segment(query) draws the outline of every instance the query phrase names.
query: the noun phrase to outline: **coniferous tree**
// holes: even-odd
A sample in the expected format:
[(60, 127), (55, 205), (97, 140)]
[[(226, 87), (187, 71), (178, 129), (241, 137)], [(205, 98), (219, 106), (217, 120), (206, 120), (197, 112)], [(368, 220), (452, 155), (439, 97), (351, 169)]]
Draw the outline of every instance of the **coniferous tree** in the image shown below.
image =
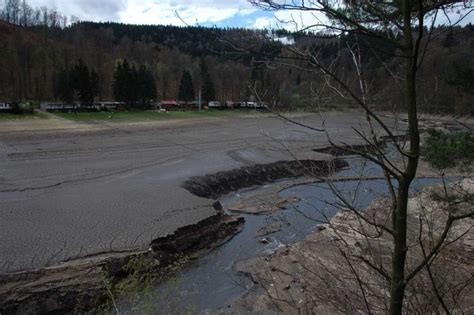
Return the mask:
[(145, 107), (145, 106), (149, 105), (149, 101), (155, 99), (157, 94), (156, 87), (156, 83), (154, 78), (152, 72), (147, 69), (146, 66), (143, 65), (139, 67), (137, 79), (138, 91), (138, 96), (141, 106)]
[(114, 97), (116, 101), (123, 102), (125, 101), (124, 78), (124, 73), (123, 66), (121, 62), (118, 62), (114, 73), (113, 90)]
[(179, 89), (179, 95), (178, 93), (179, 100), (188, 102), (194, 100), (195, 96), (195, 91), (191, 75), (189, 71), (188, 70), (184, 70), (182, 74)]
[(214, 85), (211, 77), (208, 71), (207, 66), (204, 59), (202, 59), (201, 62), (201, 75), (203, 80), (202, 91), (202, 100), (206, 102), (212, 101), (216, 99)]
[(67, 104), (72, 104), (74, 101), (74, 89), (72, 80), (71, 75), (71, 71), (68, 69), (62, 69), (58, 75), (58, 87), (57, 85), (58, 92), (58, 96), (61, 101)]
[(64, 81), (62, 84), (61, 90), (63, 95), (62, 99), (65, 101), (71, 102), (70, 94), (72, 89), (72, 102), (76, 93), (82, 106), (89, 106), (93, 104), (95, 95), (96, 97), (99, 93), (99, 77), (94, 69), (90, 70), (80, 58), (71, 71), (67, 71), (62, 74)]
[(144, 65), (140, 66), (138, 71), (134, 64), (131, 67), (126, 59), (122, 63), (118, 62), (114, 75), (113, 91), (115, 99), (121, 102), (125, 102), (127, 106), (133, 108), (146, 106), (150, 100), (155, 99), (157, 93), (155, 80), (152, 73)]
[(128, 101), (131, 105), (132, 108), (136, 108), (139, 95), (139, 81), (138, 72), (135, 66), (136, 65), (132, 65), (130, 69), (130, 73), (128, 78), (127, 95)]
[(94, 97), (98, 96), (100, 93), (100, 82), (99, 77), (97, 73), (94, 69), (91, 69), (90, 74), (90, 80), (89, 78), (90, 84), (90, 95), (93, 102)]
[(129, 106), (131, 105), (133, 97), (132, 98), (133, 80), (133, 73), (129, 63), (128, 63), (127, 59), (125, 59), (122, 64), (121, 82), (120, 87), (121, 85), (123, 99), (122, 101), (126, 103), (128, 107)]
[(133, 81), (133, 75), (132, 70), (127, 60), (125, 58), (124, 61), (117, 64), (116, 70), (114, 74), (114, 78), (113, 89), (115, 99), (120, 102), (124, 102), (126, 105), (128, 107), (132, 105), (133, 97), (133, 88), (134, 90)]
[(81, 105), (91, 105), (93, 101), (93, 96), (91, 96), (91, 90), (90, 75), (88, 67), (84, 63), (80, 58), (78, 62), (74, 67), (72, 73), (72, 81), (74, 89), (78, 96)]
[(157, 98), (157, 92), (156, 83), (155, 79), (151, 70), (147, 70), (146, 75), (147, 80), (145, 81), (147, 82), (146, 87), (147, 85), (146, 92), (146, 96), (148, 99), (152, 99), (152, 100)]

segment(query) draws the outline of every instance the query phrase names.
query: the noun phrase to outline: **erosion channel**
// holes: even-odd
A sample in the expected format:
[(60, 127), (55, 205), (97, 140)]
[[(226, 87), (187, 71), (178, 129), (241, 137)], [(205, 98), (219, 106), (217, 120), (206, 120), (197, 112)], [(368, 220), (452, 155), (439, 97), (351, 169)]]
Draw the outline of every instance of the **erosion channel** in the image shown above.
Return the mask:
[[(179, 304), (186, 305), (196, 313), (214, 312), (225, 309), (255, 285), (247, 276), (236, 271), (234, 267), (237, 262), (258, 256), (268, 256), (283, 246), (302, 240), (322, 223), (328, 222), (340, 209), (335, 205), (337, 198), (327, 182), (305, 178), (301, 179), (282, 180), (271, 184), (233, 191), (218, 199), (226, 214), (239, 214), (245, 221), (242, 230), (229, 241), (211, 252), (188, 265), (180, 274), (178, 279), (174, 278), (160, 285), (155, 291), (158, 305), (166, 305), (172, 297), (179, 300)], [(385, 195), (387, 188), (378, 168), (372, 164), (368, 164), (359, 158), (349, 156), (345, 159), (349, 166), (334, 173), (331, 177), (336, 180), (332, 183), (338, 191), (355, 197), (354, 205), (363, 210), (376, 199)], [(413, 183), (413, 191), (417, 191), (424, 187), (438, 183), (439, 179), (429, 178), (420, 178)], [(355, 179), (363, 172), (366, 180)]]
[[(106, 253), (65, 262), (57, 266), (0, 276), (0, 313), (5, 314), (24, 314), (81, 313), (98, 309), (126, 313), (131, 309), (151, 308), (162, 313), (182, 313), (190, 309), (194, 313), (214, 312), (225, 309), (251, 289), (254, 284), (246, 275), (238, 273), (234, 268), (236, 263), (255, 257), (268, 256), (284, 245), (302, 240), (320, 224), (328, 221), (338, 211), (332, 204), (337, 200), (324, 178), (333, 178), (337, 189), (349, 193), (357, 192), (356, 204), (362, 209), (384, 193), (386, 187), (377, 167), (352, 156), (344, 156), (344, 160), (328, 156), (328, 160), (314, 160), (284, 161), (261, 165), (247, 166), (232, 170), (188, 179), (181, 185), (195, 195), (215, 200), (214, 207), (218, 213), (196, 224), (179, 228), (175, 233), (151, 241), (150, 250)], [(140, 284), (148, 272), (166, 274), (166, 267), (173, 265), (183, 257), (188, 258), (175, 275), (143, 293)], [(113, 291), (125, 283), (126, 293), (135, 296), (133, 303), (129, 303)], [(418, 179), (415, 184), (417, 188), (436, 183), (434, 179)], [(126, 267), (135, 259), (145, 262), (135, 270), (130, 270)], [(358, 180), (363, 173), (365, 180)], [(315, 177), (321, 177), (319, 181), (315, 183)], [(314, 176), (307, 176), (308, 172)]]

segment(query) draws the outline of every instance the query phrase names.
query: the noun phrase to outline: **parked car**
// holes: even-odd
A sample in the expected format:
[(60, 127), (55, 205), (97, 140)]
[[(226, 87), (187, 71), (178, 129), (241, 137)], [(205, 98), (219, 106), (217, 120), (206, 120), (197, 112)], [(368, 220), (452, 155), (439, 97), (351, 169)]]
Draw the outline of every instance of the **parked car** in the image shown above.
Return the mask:
[(248, 101), (246, 102), (240, 102), (240, 108), (255, 109), (266, 109), (267, 107), (267, 105), (263, 102)]
[(241, 108), (247, 108), (247, 102), (241, 101), (242, 102), (238, 102), (238, 107)]
[(217, 101), (211, 101), (208, 103), (208, 107), (211, 108), (220, 108), (222, 106), (221, 102)]
[(257, 102), (249, 101), (251, 102), (246, 102), (246, 108), (253, 109), (257, 108)]

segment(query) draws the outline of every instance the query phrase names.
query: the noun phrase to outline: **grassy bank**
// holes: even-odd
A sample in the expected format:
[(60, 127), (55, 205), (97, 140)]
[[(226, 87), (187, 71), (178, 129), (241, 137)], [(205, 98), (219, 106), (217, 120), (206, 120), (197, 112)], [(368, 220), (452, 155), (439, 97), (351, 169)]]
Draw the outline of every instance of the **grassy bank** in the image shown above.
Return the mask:
[(32, 114), (22, 114), (4, 113), (0, 113), (0, 121), (11, 121), (20, 120), (39, 119), (44, 119), (49, 117), (45, 114), (36, 112)]
[[(136, 121), (176, 119), (207, 117), (225, 117), (248, 114), (244, 111), (222, 110), (204, 110), (202, 111), (174, 111), (164, 112), (142, 111), (118, 112), (88, 112), (66, 113), (55, 113), (57, 116), (75, 121)], [(256, 112), (249, 112), (253, 114)]]

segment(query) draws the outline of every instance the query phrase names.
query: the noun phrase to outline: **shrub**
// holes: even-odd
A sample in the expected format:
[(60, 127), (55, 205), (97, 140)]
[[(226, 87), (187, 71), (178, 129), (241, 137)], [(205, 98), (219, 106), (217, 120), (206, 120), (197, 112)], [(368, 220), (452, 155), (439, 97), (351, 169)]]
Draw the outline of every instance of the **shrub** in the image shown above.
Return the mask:
[(474, 160), (474, 137), (472, 131), (465, 131), (449, 134), (431, 128), (428, 132), (428, 136), (422, 148), (422, 154), (424, 159), (434, 167), (437, 169), (444, 169), (456, 167), (467, 168)]
[(15, 114), (23, 115), (26, 114), (33, 114), (36, 106), (36, 103), (32, 101), (24, 101), (19, 103), (15, 103), (12, 105), (12, 109)]

